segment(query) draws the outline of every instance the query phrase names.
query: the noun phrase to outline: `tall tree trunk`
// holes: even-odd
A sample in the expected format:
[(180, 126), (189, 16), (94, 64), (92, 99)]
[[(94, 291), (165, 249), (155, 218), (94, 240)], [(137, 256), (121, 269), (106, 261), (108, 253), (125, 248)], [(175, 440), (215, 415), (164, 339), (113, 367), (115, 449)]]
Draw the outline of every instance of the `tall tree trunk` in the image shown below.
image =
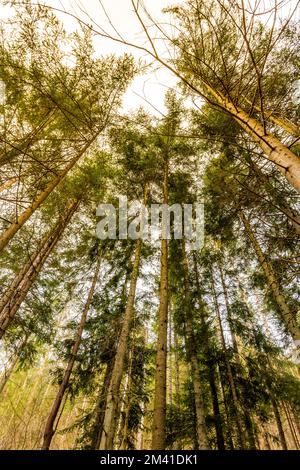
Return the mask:
[(222, 426), (222, 422), (220, 409), (217, 388), (215, 378), (215, 374), (214, 365), (212, 364), (209, 370), (209, 380), (210, 388), (212, 399), (213, 410), (214, 416), (214, 421), (216, 433), (218, 450), (225, 450), (225, 446)]
[(81, 157), (91, 145), (94, 140), (95, 140), (96, 136), (94, 136), (75, 157), (72, 158), (63, 171), (58, 174), (57, 177), (50, 181), (46, 187), (24, 211), (18, 216), (16, 221), (9, 226), (0, 237), (0, 251), (2, 251), (18, 231), (26, 222), (31, 216), (41, 205), (64, 178), (79, 160)]
[(173, 368), (172, 353), (171, 348), (172, 350), (172, 327), (171, 316), (170, 314), (169, 326), (168, 330), (169, 336), (169, 349), (168, 347), (169, 355), (169, 370), (168, 379), (169, 397), (169, 403), (172, 407), (173, 401)]
[[(228, 296), (228, 292), (223, 271), (221, 264), (219, 262), (219, 268), (225, 304), (227, 315), (227, 319), (229, 326), (229, 330), (232, 338), (234, 351), (237, 363), (241, 371), (241, 373), (244, 377), (246, 379), (240, 357), (239, 350), (238, 340), (236, 335), (233, 329), (233, 319), (231, 313), (231, 309), (229, 300)], [(249, 411), (243, 406), (243, 411), (244, 417), (245, 427), (247, 431), (249, 445), (251, 450), (255, 450), (256, 448), (254, 431), (252, 418)], [(243, 386), (243, 392), (245, 395), (246, 391)]]
[(177, 333), (175, 328), (174, 330), (174, 336), (175, 356), (175, 400), (177, 408), (180, 412), (180, 370), (178, 352), (178, 346), (179, 348), (178, 342), (178, 338)]
[(220, 386), (222, 396), (222, 400), (224, 407), (226, 418), (226, 428), (225, 426), (226, 431), (227, 441), (229, 445), (230, 450), (234, 450), (234, 446), (232, 437), (233, 435), (233, 431), (230, 416), (230, 414), (227, 402), (225, 393), (224, 386), (221, 375), (220, 369), (218, 366), (218, 375)]
[(300, 159), (287, 147), (280, 142), (276, 137), (271, 134), (266, 132), (263, 125), (258, 121), (248, 115), (248, 114), (219, 92), (213, 89), (209, 84), (205, 82), (204, 85), (209, 93), (211, 95), (215, 98), (217, 103), (233, 117), (239, 124), (252, 138), (261, 148), (269, 160), (277, 166), (279, 170), (286, 178), (293, 187), (300, 193)]
[[(124, 363), (126, 355), (131, 324), (134, 316), (134, 306), (137, 282), (141, 256), (142, 240), (140, 237), (136, 242), (134, 261), (131, 275), (129, 292), (121, 331), (115, 359), (114, 366), (108, 391), (106, 407), (103, 425), (102, 435), (99, 448), (102, 450), (113, 450), (113, 445), (114, 433), (118, 407), (120, 386), (124, 370)], [(146, 206), (148, 197), (148, 184), (146, 184), (144, 191), (144, 206)]]
[(199, 448), (201, 450), (206, 450), (210, 448), (207, 433), (205, 418), (205, 412), (202, 387), (200, 376), (200, 370), (197, 353), (197, 345), (194, 333), (193, 314), (189, 281), (189, 268), (184, 239), (182, 239), (182, 246), (184, 278), (185, 300), (185, 314), (186, 336), (186, 346), (188, 358), (191, 365), (192, 379), (195, 403), (196, 419), (196, 429)]
[(242, 449), (246, 449), (246, 443), (244, 437), (244, 432), (240, 415), (239, 411), (240, 407), (235, 384), (226, 345), (223, 329), (217, 298), (214, 281), (213, 273), (211, 271), (211, 284), (214, 303), (216, 311), (220, 334), (222, 347), (223, 350), (228, 380), (229, 384), (233, 402), (233, 409), (236, 423), (238, 431), (238, 435), (237, 437), (239, 444)]
[(0, 338), (4, 335), (8, 327), (15, 316), (20, 306), (49, 255), (55, 246), (79, 205), (79, 201), (77, 200), (69, 204), (64, 214), (51, 232), (46, 237), (40, 247), (31, 259), (25, 266), (17, 276), (13, 282), (12, 285), (4, 295), (0, 302), (1, 311), (0, 314)]
[[(152, 437), (152, 450), (164, 450), (166, 445), (166, 379), (167, 357), (167, 336), (168, 314), (168, 240), (167, 240), (164, 226), (162, 226), (160, 279), (159, 307), (158, 316), (157, 348), (156, 357), (155, 383), (154, 400), (153, 426)], [(169, 166), (168, 157), (165, 157), (164, 168), (163, 195), (163, 203), (168, 205), (169, 197), (169, 184), (168, 179)]]
[(113, 369), (113, 359), (107, 364), (104, 378), (103, 383), (99, 397), (96, 410), (95, 429), (98, 431), (91, 443), (92, 449), (96, 450), (99, 448), (103, 429), (103, 423), (105, 414), (105, 410), (107, 401), (108, 389)]
[(267, 450), (271, 450), (271, 447), (269, 438), (268, 434), (264, 425), (262, 423), (262, 432), (264, 444), (265, 449)]
[(290, 333), (294, 341), (300, 341), (300, 330), (299, 325), (297, 325), (296, 315), (291, 312), (281, 292), (280, 287), (273, 270), (271, 266), (263, 252), (257, 240), (251, 227), (250, 223), (242, 211), (240, 209), (239, 214), (240, 218), (244, 226), (249, 239), (251, 242), (256, 253), (259, 262), (262, 267), (267, 280), (268, 286), (276, 302), (281, 313), (281, 317), (284, 324), (286, 328)]
[(89, 292), (82, 314), (71, 353), (71, 357), (68, 362), (67, 366), (64, 373), (63, 379), (58, 391), (47, 420), (44, 432), (42, 450), (49, 450), (53, 436), (55, 432), (54, 424), (67, 388), (69, 384), (70, 378), (81, 342), (83, 332), (87, 317), (94, 294), (99, 274), (101, 262), (101, 256), (98, 255), (94, 274), (91, 286)]
[(299, 444), (296, 431), (287, 406), (286, 406), (284, 402), (282, 402), (283, 409), (286, 416), (290, 431), (291, 436), (296, 450), (299, 449)]
[(284, 450), (288, 450), (287, 444), (284, 432), (280, 414), (277, 403), (276, 402), (274, 399), (271, 399), (273, 409), (276, 422), (279, 435), (279, 437), (282, 449)]
[[(218, 392), (215, 379), (215, 364), (211, 363), (208, 368), (208, 373), (210, 389), (213, 407), (214, 417), (214, 423), (217, 441), (218, 450), (225, 450), (225, 443), (224, 439), (222, 422), (222, 418), (219, 405)], [(207, 326), (205, 320), (203, 305), (202, 297), (200, 293), (200, 285), (198, 269), (197, 259), (194, 253), (193, 258), (193, 266), (196, 283), (196, 285), (200, 306), (199, 310), (203, 332), (208, 332), (207, 331)], [(206, 333), (203, 339), (203, 347), (206, 355), (208, 358), (210, 354), (209, 341), (208, 334)]]

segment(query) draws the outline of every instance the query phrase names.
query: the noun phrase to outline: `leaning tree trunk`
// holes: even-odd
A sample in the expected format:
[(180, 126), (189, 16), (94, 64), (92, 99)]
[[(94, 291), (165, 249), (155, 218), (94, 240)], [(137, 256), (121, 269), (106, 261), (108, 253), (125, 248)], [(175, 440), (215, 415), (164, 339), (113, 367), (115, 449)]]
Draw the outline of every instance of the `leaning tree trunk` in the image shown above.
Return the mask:
[(290, 333), (297, 346), (300, 341), (300, 329), (297, 323), (296, 315), (291, 312), (289, 307), (286, 302), (281, 292), (279, 284), (272, 267), (268, 261), (261, 248), (256, 238), (252, 229), (249, 221), (240, 209), (239, 214), (240, 218), (244, 226), (249, 239), (251, 242), (256, 253), (258, 260), (264, 271), (267, 280), (268, 286), (271, 292), (274, 299), (277, 304), (280, 311), (282, 320), (286, 328)]
[(252, 138), (260, 147), (269, 160), (277, 166), (279, 170), (286, 178), (293, 187), (300, 193), (300, 159), (290, 149), (280, 142), (280, 140), (271, 134), (266, 132), (263, 125), (258, 121), (250, 116), (230, 100), (210, 86), (207, 82), (203, 82), (203, 83), (209, 94), (213, 96), (218, 104), (220, 106), (230, 114), (238, 123)]
[[(102, 435), (100, 445), (100, 450), (109, 450), (113, 449), (113, 444), (115, 425), (118, 407), (120, 386), (124, 370), (124, 365), (130, 332), (130, 328), (134, 314), (134, 307), (136, 291), (141, 255), (142, 242), (142, 238), (139, 238), (136, 242), (135, 254), (132, 272), (131, 275), (129, 292), (121, 331), (117, 350), (115, 358), (114, 366), (108, 391), (106, 407), (103, 425)], [(146, 184), (144, 192), (144, 206), (146, 205), (148, 196), (148, 185)]]
[[(285, 214), (290, 221), (294, 230), (297, 235), (300, 235), (300, 217), (295, 210), (290, 207), (285, 201), (277, 200), (276, 198), (275, 202), (281, 212)], [(273, 195), (271, 190), (271, 186), (268, 177), (264, 174), (256, 163), (256, 162), (251, 159), (251, 164), (255, 172), (258, 176), (260, 180), (264, 182), (266, 190), (272, 197)]]
[(63, 171), (58, 174), (57, 177), (50, 181), (46, 187), (26, 209), (18, 216), (16, 221), (9, 226), (4, 232), (0, 238), (0, 251), (2, 251), (18, 231), (26, 222), (31, 216), (41, 205), (75, 165), (90, 146), (95, 139), (97, 137), (93, 135), (93, 137), (76, 156), (72, 158)]
[(54, 228), (45, 238), (43, 242), (37, 251), (17, 276), (13, 282), (12, 285), (3, 296), (0, 302), (0, 338), (4, 335), (7, 329), (14, 318), (20, 306), (49, 255), (55, 246), (79, 205), (79, 201), (76, 200), (69, 204), (64, 214)]
[[(267, 110), (264, 111), (264, 112), (266, 120), (267, 120), (280, 127), (286, 132), (291, 135), (295, 137), (299, 137), (300, 135), (300, 127), (288, 120), (283, 118), (277, 113), (273, 111)], [(255, 105), (254, 104), (253, 108), (255, 111), (261, 114), (261, 109), (259, 106)], [(246, 97), (242, 97), (245, 99), (246, 103), (252, 106), (252, 102), (248, 99)]]
[[(166, 379), (167, 357), (167, 337), (168, 315), (168, 241), (166, 237), (164, 224), (162, 224), (161, 255), (160, 264), (161, 262), (160, 273), (160, 284), (158, 320), (157, 345), (156, 360), (155, 381), (154, 402), (153, 425), (152, 436), (152, 443), (151, 448), (154, 450), (164, 450), (166, 445)], [(166, 156), (164, 164), (163, 200), (163, 204), (168, 204), (169, 197), (168, 182), (168, 159)]]
[(98, 255), (94, 274), (92, 282), (84, 308), (82, 314), (76, 335), (75, 341), (71, 351), (71, 355), (64, 373), (63, 379), (58, 391), (47, 420), (44, 432), (42, 450), (48, 450), (50, 447), (52, 439), (55, 433), (55, 429), (54, 425), (63, 399), (66, 391), (69, 384), (70, 378), (81, 342), (83, 332), (90, 307), (94, 294), (99, 274), (101, 262), (101, 256)]
[(185, 313), (186, 337), (186, 347), (189, 361), (191, 365), (192, 379), (195, 403), (196, 419), (196, 429), (198, 444), (200, 450), (206, 450), (210, 448), (207, 433), (205, 418), (205, 412), (202, 387), (200, 376), (200, 371), (197, 353), (197, 344), (194, 333), (193, 314), (189, 281), (189, 269), (187, 255), (186, 256), (185, 240), (182, 238), (182, 246), (184, 278), (185, 300)]
[(0, 166), (5, 165), (3, 164), (9, 163), (18, 156), (23, 154), (27, 154), (32, 145), (37, 142), (40, 138), (42, 132), (45, 128), (51, 121), (56, 110), (52, 110), (47, 111), (47, 112), (42, 123), (33, 130), (23, 137), (21, 143), (17, 142), (13, 144), (9, 142), (5, 142), (5, 145), (11, 147), (11, 150), (8, 152), (3, 152), (0, 156)]

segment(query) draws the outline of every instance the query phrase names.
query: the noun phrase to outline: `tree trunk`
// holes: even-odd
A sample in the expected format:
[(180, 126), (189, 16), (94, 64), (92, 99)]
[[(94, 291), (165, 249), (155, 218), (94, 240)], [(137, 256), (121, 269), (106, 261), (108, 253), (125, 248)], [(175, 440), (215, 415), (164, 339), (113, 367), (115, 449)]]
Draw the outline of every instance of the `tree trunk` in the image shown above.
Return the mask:
[[(246, 379), (240, 357), (239, 350), (238, 340), (236, 335), (233, 329), (233, 319), (231, 313), (231, 309), (228, 296), (228, 292), (223, 271), (221, 264), (219, 262), (219, 268), (222, 286), (226, 309), (227, 315), (227, 320), (229, 325), (229, 329), (232, 339), (233, 343), (233, 347), (237, 363), (240, 367), (241, 373), (244, 377)], [(248, 436), (249, 447), (252, 451), (256, 449), (255, 436), (253, 426), (252, 418), (248, 410), (243, 406), (244, 421)], [(246, 391), (243, 386), (243, 392), (245, 395)]]
[[(165, 236), (165, 227), (162, 227), (161, 251), (160, 284), (158, 320), (157, 346), (155, 378), (154, 405), (152, 440), (152, 450), (164, 450), (166, 443), (166, 379), (167, 357), (167, 336), (168, 314), (168, 241)], [(168, 188), (168, 158), (165, 158), (164, 167), (163, 198), (163, 203), (168, 204), (169, 197), (168, 196), (169, 189)]]
[(107, 363), (105, 374), (98, 402), (96, 411), (95, 428), (97, 430), (97, 434), (91, 443), (91, 448), (95, 450), (99, 449), (103, 428), (103, 424), (107, 399), (108, 389), (111, 378), (113, 367), (113, 360)]
[(296, 431), (287, 406), (286, 406), (284, 402), (281, 404), (283, 405), (283, 409), (285, 413), (290, 430), (290, 433), (296, 450), (299, 449), (299, 444)]
[(218, 366), (218, 375), (220, 386), (222, 396), (222, 400), (224, 407), (226, 418), (226, 422), (227, 426), (225, 427), (226, 431), (227, 441), (228, 441), (230, 450), (235, 450), (234, 447), (232, 436), (233, 436), (233, 431), (230, 418), (230, 415), (226, 398), (225, 393), (224, 387), (221, 375), (220, 369)]
[(42, 450), (49, 450), (53, 436), (55, 432), (54, 424), (67, 388), (68, 387), (70, 378), (79, 348), (81, 341), (82, 335), (90, 307), (94, 294), (99, 274), (101, 262), (101, 256), (98, 255), (97, 261), (93, 278), (87, 300), (84, 307), (71, 353), (71, 357), (68, 362), (67, 366), (65, 370), (62, 382), (56, 396), (46, 423), (43, 440)]
[(295, 342), (300, 340), (300, 329), (297, 324), (296, 315), (297, 314), (293, 315), (288, 306), (280, 290), (280, 287), (277, 279), (276, 278), (272, 267), (261, 249), (252, 229), (250, 223), (242, 211), (240, 209), (239, 214), (240, 218), (244, 226), (249, 239), (251, 242), (256, 253), (258, 260), (264, 271), (270, 291), (272, 292), (273, 297), (276, 302), (281, 313), (281, 317), (284, 324), (286, 328), (290, 333), (292, 337)]
[[(284, 213), (290, 221), (294, 230), (297, 235), (300, 235), (300, 216), (296, 213), (297, 212), (286, 204), (286, 203), (276, 199), (275, 201), (282, 213)], [(255, 172), (261, 180), (265, 183), (265, 187), (268, 193), (272, 196), (271, 187), (268, 177), (264, 174), (256, 163), (256, 162), (251, 159), (251, 164)]]
[(178, 352), (178, 339), (177, 334), (175, 329), (174, 332), (174, 336), (175, 356), (175, 400), (177, 408), (180, 412), (180, 370)]
[(246, 449), (246, 443), (244, 437), (244, 432), (240, 416), (239, 409), (240, 407), (234, 380), (230, 363), (227, 351), (225, 339), (219, 309), (215, 287), (214, 280), (212, 272), (211, 273), (211, 283), (212, 291), (217, 317), (222, 347), (224, 355), (225, 362), (230, 390), (232, 396), (235, 419), (238, 431), (238, 436), (237, 436), (239, 444), (242, 449)]
[[(299, 137), (300, 135), (300, 127), (289, 121), (279, 116), (278, 113), (268, 110), (264, 110), (265, 118), (269, 121), (280, 127), (285, 131), (291, 135), (295, 137)], [(253, 108), (255, 111), (261, 114), (261, 109), (259, 106), (255, 105), (254, 104)], [(246, 97), (242, 97), (245, 99), (246, 103), (252, 106), (252, 102), (248, 99)]]
[(188, 360), (191, 365), (191, 370), (195, 403), (196, 419), (196, 428), (199, 450), (206, 450), (210, 448), (207, 433), (205, 418), (205, 411), (203, 397), (202, 386), (200, 378), (200, 370), (197, 353), (197, 345), (194, 333), (193, 314), (189, 281), (189, 269), (185, 246), (185, 240), (182, 238), (182, 250), (183, 258), (184, 278), (185, 300), (185, 314), (186, 336), (186, 345)]
[(79, 205), (79, 201), (77, 200), (69, 204), (66, 210), (54, 228), (44, 239), (40, 247), (30, 260), (26, 263), (24, 267), (14, 280), (11, 286), (3, 296), (0, 302), (0, 338), (3, 336), (11, 322), (15, 316), (20, 306), (49, 255), (55, 246)]
[(56, 178), (49, 182), (44, 191), (39, 194), (36, 198), (17, 218), (16, 222), (12, 223), (4, 232), (0, 238), (0, 252), (4, 249), (9, 242), (30, 217), (41, 205), (52, 192), (59, 184), (78, 161), (90, 146), (97, 136), (94, 136), (75, 157), (73, 157), (62, 172), (58, 174)]
[(29, 334), (28, 333), (25, 337), (17, 347), (17, 351), (14, 355), (13, 359), (10, 363), (7, 369), (5, 366), (5, 369), (0, 381), (0, 394), (2, 393), (6, 385), (15, 369), (16, 366), (19, 360), (19, 356), (21, 351), (22, 351), (28, 340), (29, 336)]
[(217, 389), (216, 385), (215, 376), (214, 365), (211, 365), (209, 372), (209, 380), (210, 388), (212, 399), (213, 410), (214, 416), (214, 421), (216, 433), (218, 450), (225, 450), (225, 446), (222, 426), (222, 422), (220, 409)]
[[(113, 444), (115, 425), (117, 414), (120, 386), (124, 370), (124, 363), (129, 339), (130, 329), (134, 314), (134, 305), (136, 292), (136, 288), (139, 270), (142, 244), (142, 240), (140, 237), (136, 242), (135, 254), (132, 272), (131, 275), (129, 292), (121, 331), (115, 359), (114, 366), (108, 391), (107, 401), (103, 425), (103, 429), (99, 449), (104, 450), (113, 450)], [(148, 184), (146, 184), (144, 191), (144, 206), (146, 206), (148, 195)]]
[(250, 116), (244, 111), (220, 93), (213, 89), (208, 83), (204, 82), (204, 85), (209, 93), (214, 97), (219, 105), (230, 114), (261, 148), (269, 160), (277, 166), (279, 170), (286, 178), (299, 194), (300, 192), (300, 159), (287, 147), (280, 142), (276, 137), (271, 134), (266, 132), (262, 124), (258, 121)]
[[(214, 415), (214, 422), (217, 441), (218, 450), (225, 450), (225, 444), (223, 432), (222, 419), (219, 405), (218, 392), (215, 379), (215, 364), (211, 363), (208, 368), (208, 373), (209, 379), (210, 391), (212, 400)], [(201, 304), (203, 304), (202, 297), (200, 293), (200, 286), (198, 270), (197, 261), (195, 254), (193, 256), (193, 265), (196, 283), (196, 285), (200, 306), (199, 312), (200, 312), (201, 323), (203, 331), (207, 330), (204, 314), (204, 310)], [(203, 346), (206, 354), (208, 358), (210, 353), (209, 346), (209, 339), (207, 333), (203, 339)]]
[(0, 156), (0, 166), (10, 162), (19, 155), (27, 153), (32, 144), (38, 141), (39, 135), (48, 123), (51, 123), (51, 119), (52, 119), (55, 112), (52, 108), (52, 110), (47, 111), (46, 116), (45, 114), (44, 120), (37, 128), (30, 132), (23, 138), (21, 144), (17, 142), (11, 145), (9, 142), (5, 142), (5, 144), (12, 148), (8, 153), (4, 151)]
[(169, 336), (169, 349), (168, 347), (169, 353), (169, 366), (168, 383), (169, 395), (169, 399), (168, 401), (171, 406), (173, 405), (173, 368), (172, 353), (171, 348), (172, 350), (172, 327), (171, 316), (170, 316), (168, 332)]
[(273, 399), (271, 399), (272, 404), (275, 418), (278, 430), (281, 446), (283, 450), (288, 450), (287, 444), (283, 428), (279, 410), (276, 401)]

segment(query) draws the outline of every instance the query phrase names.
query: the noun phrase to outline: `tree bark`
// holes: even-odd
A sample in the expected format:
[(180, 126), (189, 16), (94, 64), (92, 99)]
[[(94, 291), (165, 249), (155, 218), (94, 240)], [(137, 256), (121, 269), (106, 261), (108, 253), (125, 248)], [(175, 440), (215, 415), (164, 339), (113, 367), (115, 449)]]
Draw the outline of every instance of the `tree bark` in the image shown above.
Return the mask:
[(15, 369), (16, 366), (19, 360), (19, 356), (21, 351), (22, 351), (28, 340), (29, 336), (29, 334), (27, 334), (18, 346), (17, 351), (14, 356), (7, 369), (5, 366), (4, 372), (1, 378), (0, 383), (0, 394), (2, 393), (6, 385)]
[(89, 292), (82, 314), (78, 328), (73, 346), (71, 351), (71, 355), (64, 373), (63, 379), (56, 396), (46, 423), (43, 439), (42, 450), (49, 450), (53, 436), (55, 432), (54, 424), (56, 420), (60, 407), (66, 391), (69, 384), (70, 378), (81, 342), (83, 332), (87, 317), (94, 294), (99, 274), (101, 262), (101, 256), (98, 255), (94, 274), (91, 286)]
[(283, 428), (279, 410), (276, 401), (273, 399), (271, 399), (273, 409), (276, 422), (279, 435), (279, 437), (282, 449), (284, 450), (288, 450), (287, 444)]
[(270, 133), (265, 132), (263, 125), (258, 121), (250, 116), (244, 111), (219, 92), (213, 89), (207, 82), (203, 82), (203, 83), (209, 94), (213, 96), (218, 104), (232, 116), (239, 124), (252, 138), (260, 147), (269, 160), (277, 166), (279, 170), (286, 178), (299, 194), (300, 192), (300, 159), (289, 148), (284, 145), (274, 136)]
[[(102, 434), (99, 449), (104, 450), (112, 450), (114, 437), (115, 423), (117, 416), (120, 386), (124, 370), (124, 363), (129, 339), (130, 329), (134, 314), (134, 306), (141, 254), (142, 240), (140, 237), (136, 242), (135, 254), (132, 272), (131, 275), (129, 292), (121, 331), (115, 359), (114, 366), (108, 391)], [(144, 206), (146, 205), (148, 197), (148, 184), (146, 184), (144, 191)]]
[[(228, 320), (230, 334), (232, 338), (233, 344), (233, 348), (235, 355), (238, 366), (239, 365), (241, 372), (245, 379), (246, 379), (240, 357), (239, 350), (239, 346), (237, 337), (233, 329), (233, 319), (231, 314), (231, 310), (226, 283), (222, 267), (219, 262), (219, 268), (222, 286), (226, 309), (227, 315), (227, 322)], [(256, 450), (255, 436), (253, 427), (253, 423), (252, 418), (249, 411), (244, 406), (243, 409), (245, 427), (247, 431), (248, 437), (249, 446), (250, 450)], [(243, 387), (243, 393), (246, 393), (246, 391)]]
[(190, 361), (191, 367), (194, 396), (195, 401), (196, 421), (196, 428), (199, 450), (206, 450), (210, 449), (207, 433), (205, 418), (205, 410), (203, 396), (202, 386), (200, 378), (200, 370), (196, 346), (196, 341), (194, 333), (194, 325), (193, 323), (191, 297), (188, 273), (189, 273), (189, 268), (184, 239), (182, 239), (182, 250), (183, 258), (184, 278), (185, 300), (185, 314), (186, 336), (186, 345), (188, 360)]
[(20, 306), (49, 255), (55, 246), (79, 205), (79, 201), (75, 200), (69, 204), (59, 221), (54, 228), (44, 239), (40, 247), (30, 260), (26, 263), (24, 267), (16, 277), (11, 286), (3, 296), (0, 302), (0, 338), (4, 335), (8, 327), (15, 316)]
[[(276, 199), (275, 201), (282, 213), (284, 213), (290, 221), (294, 230), (297, 235), (300, 235), (300, 217), (296, 212), (296, 211), (289, 206), (283, 201), (279, 200)], [(268, 177), (264, 174), (256, 163), (256, 162), (251, 159), (251, 164), (255, 172), (261, 180), (265, 183), (265, 187), (268, 193), (272, 196), (271, 188)]]
[(236, 423), (238, 431), (238, 435), (237, 437), (239, 444), (242, 449), (246, 449), (246, 443), (244, 437), (244, 432), (240, 416), (239, 409), (240, 407), (235, 384), (231, 367), (230, 362), (227, 351), (226, 345), (220, 313), (219, 308), (215, 287), (214, 280), (212, 272), (211, 273), (211, 283), (213, 298), (217, 316), (222, 347), (224, 355), (225, 362), (230, 390), (233, 402), (233, 409)]
[[(167, 336), (168, 314), (168, 240), (164, 237), (165, 233), (164, 227), (162, 227), (161, 251), (160, 284), (158, 320), (157, 346), (156, 359), (155, 381), (154, 406), (152, 440), (152, 450), (164, 450), (166, 443), (166, 379), (167, 357)], [(165, 156), (164, 169), (163, 196), (163, 203), (168, 204), (169, 197), (168, 180), (169, 165), (168, 158)]]
[(267, 280), (267, 284), (280, 311), (282, 320), (286, 328), (290, 333), (292, 337), (295, 342), (300, 340), (300, 329), (296, 319), (296, 313), (294, 314), (291, 312), (281, 292), (280, 287), (273, 270), (271, 266), (263, 252), (256, 238), (252, 229), (249, 221), (240, 209), (239, 214), (240, 218), (244, 226), (249, 239), (251, 242), (256, 253), (259, 262), (262, 267)]

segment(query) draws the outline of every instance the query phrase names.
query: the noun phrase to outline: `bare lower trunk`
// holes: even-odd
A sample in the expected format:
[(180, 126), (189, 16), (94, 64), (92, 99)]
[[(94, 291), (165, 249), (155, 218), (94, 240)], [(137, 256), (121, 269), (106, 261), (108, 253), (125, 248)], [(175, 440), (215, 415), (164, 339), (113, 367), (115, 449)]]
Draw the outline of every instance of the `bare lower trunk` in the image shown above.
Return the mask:
[(280, 414), (277, 403), (276, 402), (274, 399), (271, 399), (275, 418), (277, 426), (279, 437), (282, 449), (284, 450), (288, 450), (287, 444), (283, 428)]
[(272, 294), (274, 299), (277, 304), (280, 311), (282, 320), (286, 328), (290, 333), (295, 342), (300, 340), (300, 329), (296, 319), (296, 313), (294, 314), (291, 312), (283, 296), (277, 279), (271, 266), (266, 257), (261, 249), (252, 229), (250, 223), (244, 214), (243, 211), (239, 211), (239, 215), (242, 222), (244, 226), (249, 239), (251, 242), (256, 253), (259, 262), (263, 270), (267, 280), (268, 286)]
[(100, 269), (101, 257), (98, 255), (95, 271), (87, 300), (84, 307), (74, 343), (72, 349), (70, 359), (65, 370), (62, 382), (58, 391), (47, 420), (44, 432), (42, 450), (49, 450), (53, 436), (55, 432), (54, 424), (57, 418), (59, 410), (67, 388), (68, 387), (70, 378), (76, 358), (77, 353), (81, 342), (82, 335), (86, 321), (88, 312), (93, 298)]
[(294, 426), (294, 424), (291, 418), (288, 407), (286, 406), (284, 402), (281, 404), (283, 405), (283, 409), (285, 413), (290, 431), (291, 436), (296, 450), (299, 449), (299, 444), (296, 430)]
[(180, 410), (180, 369), (178, 353), (178, 347), (179, 347), (178, 343), (178, 339), (177, 334), (175, 329), (174, 334), (175, 357), (175, 398), (177, 409)]
[(60, 220), (54, 228), (45, 238), (39, 249), (21, 271), (3, 297), (0, 302), (1, 311), (0, 314), (0, 338), (4, 335), (7, 329), (14, 318), (20, 306), (49, 255), (52, 251), (79, 205), (79, 201), (73, 201), (67, 208)]

